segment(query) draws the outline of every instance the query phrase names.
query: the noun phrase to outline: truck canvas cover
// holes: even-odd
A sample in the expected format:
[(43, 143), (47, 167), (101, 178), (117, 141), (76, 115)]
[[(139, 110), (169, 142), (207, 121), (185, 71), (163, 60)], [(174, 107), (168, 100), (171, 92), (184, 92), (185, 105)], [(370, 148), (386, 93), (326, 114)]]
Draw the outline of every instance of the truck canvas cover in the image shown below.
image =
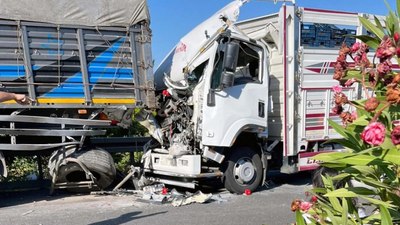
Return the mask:
[(104, 26), (130, 26), (144, 20), (149, 20), (149, 13), (147, 9), (146, 0), (60, 0), (0, 0), (0, 18), (3, 19), (42, 22), (64, 25)]

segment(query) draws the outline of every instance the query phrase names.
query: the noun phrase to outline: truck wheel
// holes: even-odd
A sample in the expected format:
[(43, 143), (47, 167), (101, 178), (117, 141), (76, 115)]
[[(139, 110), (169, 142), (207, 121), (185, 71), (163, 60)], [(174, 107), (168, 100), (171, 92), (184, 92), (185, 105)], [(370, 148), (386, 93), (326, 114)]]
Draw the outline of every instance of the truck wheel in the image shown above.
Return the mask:
[[(100, 149), (96, 149), (94, 150), (78, 152), (74, 153), (71, 157), (80, 160), (91, 172), (97, 180), (97, 183), (100, 189), (104, 189), (108, 187), (114, 180), (116, 176), (116, 169), (112, 157), (109, 153), (104, 150)], [(59, 168), (59, 169), (57, 182), (61, 183), (66, 182), (72, 182), (87, 181), (85, 173), (81, 167), (77, 163), (71, 162), (64, 165)], [(71, 188), (70, 191), (78, 192), (83, 191), (82, 189)]]
[(246, 189), (253, 191), (259, 186), (262, 179), (263, 175), (262, 163), (260, 157), (252, 148), (248, 147), (235, 147), (231, 152), (228, 159), (223, 179), (225, 187), (229, 192), (240, 194), (244, 193)]

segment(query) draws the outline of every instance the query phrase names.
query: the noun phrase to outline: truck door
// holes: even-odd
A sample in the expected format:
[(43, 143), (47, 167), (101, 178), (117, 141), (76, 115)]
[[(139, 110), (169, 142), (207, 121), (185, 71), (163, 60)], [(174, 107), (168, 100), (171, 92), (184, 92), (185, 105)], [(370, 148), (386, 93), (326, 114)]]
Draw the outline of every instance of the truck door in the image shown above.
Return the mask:
[(235, 40), (221, 40), (214, 59), (214, 67), (208, 83), (206, 84), (209, 88), (205, 88), (207, 99), (203, 105), (203, 109), (202, 144), (210, 146), (231, 146), (239, 133), (245, 130), (250, 131), (265, 132), (267, 128), (268, 78), (263, 76), (263, 72), (265, 67), (264, 63), (265, 59), (264, 53), (265, 49), (253, 43)]

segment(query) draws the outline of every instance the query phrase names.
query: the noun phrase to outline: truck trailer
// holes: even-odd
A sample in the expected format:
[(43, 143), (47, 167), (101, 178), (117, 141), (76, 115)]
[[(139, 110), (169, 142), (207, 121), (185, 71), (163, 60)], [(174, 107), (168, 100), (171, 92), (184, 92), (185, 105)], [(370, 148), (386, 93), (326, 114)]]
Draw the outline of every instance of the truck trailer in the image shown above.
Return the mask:
[[(54, 184), (76, 182), (75, 172), (84, 171), (88, 181), (106, 189), (116, 175), (111, 155), (90, 142), (91, 138), (105, 134), (105, 130), (116, 126), (130, 127), (132, 117), (147, 128), (152, 139), (144, 146), (139, 186), (157, 182), (190, 188), (200, 185), (203, 180), (219, 179), (230, 192), (243, 193), (246, 189), (253, 190), (265, 183), (268, 169), (278, 169), (283, 173), (293, 173), (315, 169), (319, 165), (311, 157), (324, 152), (342, 150), (340, 145), (323, 143), (340, 137), (328, 124), (329, 119), (341, 123), (340, 117), (332, 112), (334, 94), (332, 87), (339, 84), (332, 76), (339, 47), (344, 43), (350, 45), (356, 41), (353, 35), (368, 34), (358, 21), (359, 16), (373, 20), (373, 15), (303, 8), (290, 3), (282, 5), (278, 13), (237, 22), (240, 9), (247, 1), (235, 0), (188, 33), (172, 50), (153, 74), (151, 52), (151, 36), (146, 0), (102, 1), (49, 1), (35, 1), (37, 10), (23, 9), (21, 1), (3, 0), (0, 24), (0, 81), (2, 90), (27, 94), (33, 101), (28, 107), (11, 102), (1, 104), (0, 157), (20, 151), (52, 151), (49, 165)], [(361, 98), (360, 86), (354, 85), (342, 89), (351, 101)]]
[(134, 109), (146, 106), (154, 108), (153, 68), (151, 50), (151, 34), (148, 8), (145, 0), (92, 1), (88, 0), (47, 1), (43, 0), (27, 1), (2, 0), (0, 12), (0, 91), (26, 94), (32, 101), (30, 105), (20, 105), (13, 101), (0, 103), (0, 154), (2, 175), (8, 175), (4, 159), (13, 154), (28, 154), (32, 152), (52, 152), (49, 164), (53, 182), (64, 183), (75, 181), (83, 166), (88, 175), (102, 188), (107, 187), (115, 177), (115, 166), (110, 154), (89, 143), (91, 138), (105, 135), (107, 129), (119, 126), (128, 127), (132, 124), (131, 115)]

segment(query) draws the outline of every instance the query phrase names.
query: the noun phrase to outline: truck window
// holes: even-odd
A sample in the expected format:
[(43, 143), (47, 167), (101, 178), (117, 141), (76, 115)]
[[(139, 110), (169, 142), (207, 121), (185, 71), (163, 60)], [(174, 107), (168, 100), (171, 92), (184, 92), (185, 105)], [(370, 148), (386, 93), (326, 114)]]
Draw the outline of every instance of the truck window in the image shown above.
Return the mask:
[(259, 52), (261, 52), (262, 51), (258, 48), (249, 44), (241, 42), (240, 45), (239, 56), (236, 70), (234, 73), (234, 85), (239, 85), (249, 83), (260, 83), (259, 68), (259, 63), (260, 59)]
[(189, 74), (188, 79), (189, 85), (194, 87), (200, 80), (204, 73), (204, 72), (208, 65), (209, 60), (206, 60), (198, 66)]
[(221, 76), (223, 68), (223, 64), (224, 52), (222, 51), (218, 51), (216, 55), (215, 60), (214, 67), (211, 80), (211, 87), (212, 89), (216, 89), (220, 87), (221, 81)]
[(343, 26), (327, 24), (315, 23), (303, 23), (301, 27), (301, 44), (303, 47), (314, 48), (340, 48), (343, 42), (350, 46), (354, 44), (356, 40), (350, 35), (356, 35), (356, 28), (349, 26)]
[[(238, 60), (236, 69), (234, 72), (234, 86), (249, 83), (261, 83), (262, 78), (260, 75), (260, 56), (262, 53), (262, 49), (254, 45), (249, 44), (241, 41), (238, 56)], [(221, 79), (221, 75), (223, 71), (224, 50), (219, 50), (216, 55), (215, 59), (214, 68), (211, 80), (211, 89), (217, 89), (220, 85)], [(222, 46), (220, 49), (224, 49)]]

